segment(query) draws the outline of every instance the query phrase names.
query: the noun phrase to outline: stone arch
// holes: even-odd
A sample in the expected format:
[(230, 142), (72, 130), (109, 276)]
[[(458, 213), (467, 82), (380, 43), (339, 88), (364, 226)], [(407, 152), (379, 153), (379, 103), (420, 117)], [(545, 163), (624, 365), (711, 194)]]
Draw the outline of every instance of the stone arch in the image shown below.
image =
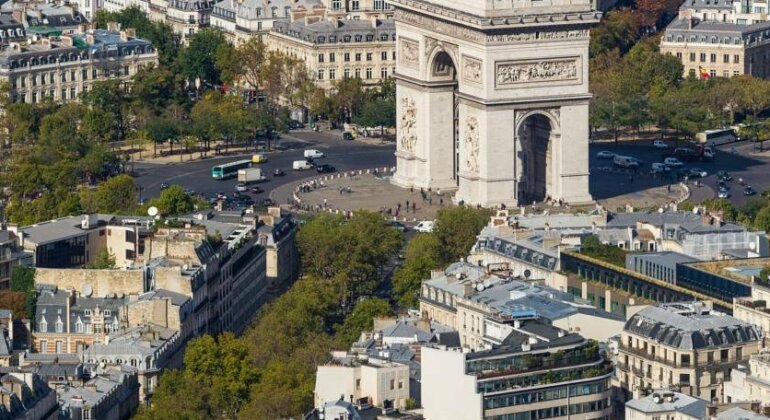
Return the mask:
[(432, 43), (429, 41), (429, 45), (426, 47), (427, 51), (427, 77), (429, 81), (442, 81), (455, 82), (458, 78), (458, 67), (459, 63), (458, 58), (451, 48), (445, 48), (443, 44), (439, 43)]
[(557, 164), (554, 149), (559, 138), (559, 126), (558, 119), (553, 113), (540, 110), (532, 110), (521, 115), (517, 120), (515, 125), (516, 129), (517, 146), (514, 151), (518, 169), (516, 192), (518, 202), (527, 203), (544, 201), (549, 196), (553, 198), (559, 196), (555, 190), (556, 176), (555, 168)]

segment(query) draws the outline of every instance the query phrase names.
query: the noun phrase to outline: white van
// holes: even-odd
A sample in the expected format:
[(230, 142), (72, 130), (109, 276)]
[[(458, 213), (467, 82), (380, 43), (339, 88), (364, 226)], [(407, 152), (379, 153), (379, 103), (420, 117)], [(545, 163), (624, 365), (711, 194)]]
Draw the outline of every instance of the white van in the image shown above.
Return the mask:
[(293, 170), (297, 170), (297, 171), (301, 170), (305, 170), (313, 168), (312, 164), (305, 160), (296, 160), (298, 161), (293, 161)]
[(414, 230), (417, 232), (424, 233), (430, 233), (433, 231), (434, 225), (434, 221), (421, 221), (415, 226)]
[(318, 150), (314, 149), (309, 149), (304, 151), (304, 157), (307, 159), (311, 159), (322, 158), (324, 157), (324, 153)]
[(670, 169), (670, 168), (663, 163), (657, 162), (651, 164), (651, 172), (652, 174), (661, 173), (665, 173), (671, 170)]
[(631, 168), (638, 167), (639, 165), (638, 161), (632, 157), (616, 155), (613, 159), (613, 163), (617, 166), (624, 168)]

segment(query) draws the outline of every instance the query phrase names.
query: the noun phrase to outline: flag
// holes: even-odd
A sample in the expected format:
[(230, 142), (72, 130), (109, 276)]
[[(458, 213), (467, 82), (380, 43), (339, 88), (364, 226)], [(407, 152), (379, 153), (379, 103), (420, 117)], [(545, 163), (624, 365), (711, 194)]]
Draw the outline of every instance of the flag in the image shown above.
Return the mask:
[(700, 76), (702, 79), (706, 79), (710, 78), (710, 75), (708, 71), (704, 67), (700, 66), (699, 67), (699, 72)]

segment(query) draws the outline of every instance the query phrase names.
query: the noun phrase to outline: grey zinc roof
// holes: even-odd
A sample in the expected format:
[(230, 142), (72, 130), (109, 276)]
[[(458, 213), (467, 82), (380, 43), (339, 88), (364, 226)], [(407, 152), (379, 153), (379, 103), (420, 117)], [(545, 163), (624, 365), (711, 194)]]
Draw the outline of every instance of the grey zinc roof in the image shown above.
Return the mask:
[(734, 232), (741, 232), (747, 230), (743, 226), (731, 223), (726, 223), (721, 226), (713, 225), (708, 225), (702, 222), (701, 216), (688, 212), (666, 212), (662, 213), (654, 212), (635, 212), (633, 213), (618, 213), (611, 216), (607, 223), (607, 228), (636, 227), (637, 222), (644, 222), (656, 226), (665, 226), (678, 227), (690, 233)]
[(740, 407), (734, 407), (717, 414), (716, 417), (717, 420), (766, 420), (770, 418), (763, 415)]
[[(678, 412), (691, 417), (699, 419), (704, 418), (707, 413), (708, 402), (699, 398), (676, 392), (674, 392), (674, 401), (668, 402), (663, 399), (657, 404), (653, 399), (653, 394), (644, 397), (626, 402), (626, 407), (641, 413), (649, 414), (672, 412)], [(660, 395), (670, 391), (659, 391), (658, 394)]]
[(645, 308), (633, 316), (626, 322), (624, 330), (670, 346), (682, 349), (699, 349), (760, 340), (762, 336), (760, 329), (756, 326), (727, 315), (717, 315), (710, 312), (696, 315), (689, 314), (684, 315), (676, 311), (684, 305), (672, 304), (661, 304)]
[(186, 295), (165, 289), (156, 289), (156, 290), (145, 293), (139, 296), (138, 300), (148, 300), (168, 298), (174, 306), (181, 306), (187, 301), (191, 299)]
[(506, 257), (521, 261), (550, 270), (555, 269), (558, 259), (558, 253), (556, 249), (548, 249), (542, 246), (542, 237), (538, 235), (525, 239), (518, 239), (514, 241), (502, 238), (497, 236), (488, 237), (481, 234), (475, 246), (478, 251), (482, 249), (502, 255)]
[(733, 10), (733, 0), (687, 0), (680, 6), (680, 10), (694, 9), (699, 10), (705, 9), (714, 10)]
[(399, 321), (382, 329), (381, 332), (383, 337), (402, 338), (416, 338), (417, 342), (429, 342), (433, 336), (430, 332), (427, 332), (406, 323)]
[[(23, 233), (26, 241), (39, 245), (81, 235), (86, 232), (81, 227), (81, 222), (84, 216), (69, 216), (24, 227), (20, 229)], [(108, 223), (113, 217), (112, 215), (98, 214), (99, 225)]]
[[(314, 43), (326, 43), (343, 42), (346, 35), (354, 36), (359, 35), (373, 35), (373, 40), (369, 42), (379, 42), (381, 35), (386, 34), (389, 42), (395, 35), (395, 21), (391, 19), (373, 21), (367, 20), (324, 20), (308, 24), (303, 20), (298, 20), (293, 22), (283, 21), (276, 21), (273, 27), (273, 31)], [(336, 37), (335, 42), (329, 37)], [(353, 38), (349, 42), (354, 45)]]

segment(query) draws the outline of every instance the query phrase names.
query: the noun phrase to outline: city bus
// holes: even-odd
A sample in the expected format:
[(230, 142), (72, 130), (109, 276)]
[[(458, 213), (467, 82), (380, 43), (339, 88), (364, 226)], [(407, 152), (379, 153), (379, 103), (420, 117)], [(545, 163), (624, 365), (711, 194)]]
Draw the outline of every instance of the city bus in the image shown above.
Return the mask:
[(239, 169), (250, 168), (252, 163), (251, 160), (241, 160), (212, 167), (212, 178), (220, 180), (236, 176)]
[(726, 128), (722, 129), (707, 130), (696, 134), (696, 140), (701, 143), (711, 146), (715, 146), (723, 144), (735, 142), (736, 140), (736, 131), (732, 128)]

